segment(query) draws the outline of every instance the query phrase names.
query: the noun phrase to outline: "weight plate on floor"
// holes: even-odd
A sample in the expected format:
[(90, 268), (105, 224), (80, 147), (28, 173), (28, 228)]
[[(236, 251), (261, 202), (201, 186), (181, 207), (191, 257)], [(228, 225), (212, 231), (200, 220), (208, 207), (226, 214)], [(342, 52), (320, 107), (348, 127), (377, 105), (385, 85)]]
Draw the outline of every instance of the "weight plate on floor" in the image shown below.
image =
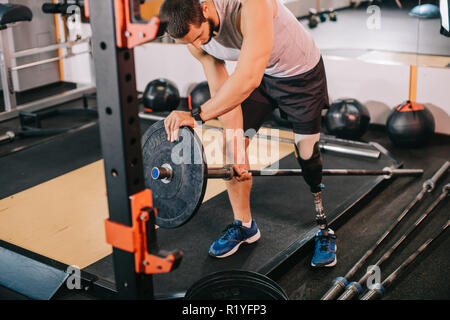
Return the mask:
[[(188, 127), (184, 127), (180, 128), (178, 141), (174, 142), (168, 141), (163, 121), (159, 121), (151, 126), (145, 133), (142, 138), (142, 149), (145, 183), (146, 187), (152, 190), (153, 196), (153, 205), (157, 209), (156, 224), (163, 228), (173, 228), (181, 226), (194, 216), (198, 210), (203, 200), (206, 188), (207, 180), (207, 169), (201, 141), (195, 134), (192, 128)], [(152, 168), (161, 166), (170, 168), (173, 174), (171, 179), (159, 180), (152, 179)]]
[(194, 283), (188, 290), (185, 296), (185, 300), (274, 300), (288, 300), (287, 296), (279, 285), (269, 278), (261, 274), (254, 272), (239, 270), (231, 270), (218, 272), (207, 276)]

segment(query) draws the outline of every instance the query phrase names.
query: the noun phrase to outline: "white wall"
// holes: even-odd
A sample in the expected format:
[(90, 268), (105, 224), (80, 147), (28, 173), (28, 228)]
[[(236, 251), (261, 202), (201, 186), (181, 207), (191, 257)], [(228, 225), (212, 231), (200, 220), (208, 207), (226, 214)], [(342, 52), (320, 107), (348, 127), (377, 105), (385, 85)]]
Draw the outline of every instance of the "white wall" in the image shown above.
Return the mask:
[(181, 96), (186, 97), (191, 86), (206, 79), (205, 78), (201, 66), (197, 60), (192, 56), (184, 45), (171, 44), (149, 43), (141, 46), (135, 49), (136, 76), (137, 82), (137, 90), (144, 91), (146, 84), (152, 80), (162, 77), (174, 81), (177, 85), (180, 92)]
[(428, 107), (433, 114), (436, 122), (436, 131), (441, 133), (450, 134), (450, 76), (450, 68), (443, 69), (439, 68), (419, 68), (418, 73), (418, 80), (417, 101), (424, 104)]
[[(329, 95), (332, 100), (345, 97), (355, 98), (366, 105), (370, 111), (372, 123), (384, 124), (393, 108), (409, 98), (409, 65), (389, 65), (374, 63), (351, 59), (324, 56), (324, 61), (327, 74)], [(168, 78), (176, 83), (182, 96), (186, 97), (191, 87), (197, 83), (205, 80), (201, 65), (194, 59), (184, 45), (170, 44), (150, 43), (135, 49), (136, 72), (138, 90), (144, 91), (147, 82), (160, 77)], [(450, 91), (447, 86), (450, 81), (450, 69), (419, 67), (417, 101), (426, 105), (434, 115), (436, 122), (436, 132), (450, 134)], [(235, 64), (227, 63), (227, 69), (232, 72)]]
[(383, 124), (385, 123), (393, 107), (408, 99), (409, 93), (409, 66), (375, 64), (356, 60), (324, 56), (324, 62), (327, 76), (329, 95), (331, 100), (347, 97), (355, 98), (368, 107), (371, 115), (371, 122)]

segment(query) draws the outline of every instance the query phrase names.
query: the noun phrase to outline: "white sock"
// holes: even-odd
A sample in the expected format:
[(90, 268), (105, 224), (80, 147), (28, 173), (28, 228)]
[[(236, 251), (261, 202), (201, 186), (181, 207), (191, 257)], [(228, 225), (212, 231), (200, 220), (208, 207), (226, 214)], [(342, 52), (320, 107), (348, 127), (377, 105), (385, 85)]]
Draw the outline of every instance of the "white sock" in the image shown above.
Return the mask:
[(246, 227), (247, 228), (251, 228), (252, 222), (252, 220), (249, 220), (251, 221), (244, 223), (242, 220), (242, 226)]

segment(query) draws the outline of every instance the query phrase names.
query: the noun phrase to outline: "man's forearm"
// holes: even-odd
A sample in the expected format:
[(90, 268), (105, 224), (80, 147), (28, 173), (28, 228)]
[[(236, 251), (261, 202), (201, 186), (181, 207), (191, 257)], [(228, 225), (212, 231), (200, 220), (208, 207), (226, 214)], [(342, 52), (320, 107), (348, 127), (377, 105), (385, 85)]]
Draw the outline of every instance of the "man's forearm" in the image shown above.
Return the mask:
[(233, 73), (228, 79), (211, 99), (201, 106), (201, 118), (205, 121), (213, 119), (226, 113), (238, 106), (249, 96), (256, 87), (253, 81), (248, 81), (246, 82)]

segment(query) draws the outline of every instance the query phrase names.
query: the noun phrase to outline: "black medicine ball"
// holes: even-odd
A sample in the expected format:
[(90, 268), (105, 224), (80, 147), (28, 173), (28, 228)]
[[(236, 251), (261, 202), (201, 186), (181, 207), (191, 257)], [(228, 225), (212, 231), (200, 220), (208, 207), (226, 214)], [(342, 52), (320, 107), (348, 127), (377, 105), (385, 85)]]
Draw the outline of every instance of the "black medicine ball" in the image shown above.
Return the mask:
[(152, 81), (148, 83), (144, 91), (143, 96), (143, 104), (146, 111), (152, 112), (167, 111), (171, 111), (177, 108), (180, 102), (180, 97), (178, 89), (176, 85), (171, 81), (167, 79), (161, 78)]
[(199, 107), (205, 103), (205, 102), (211, 98), (209, 88), (208, 82), (207, 81), (203, 81), (196, 85), (189, 95), (189, 100), (190, 108), (194, 108)]
[(370, 121), (370, 115), (368, 110), (365, 106), (355, 99), (340, 99), (333, 102), (326, 114), (325, 119), (325, 125), (329, 133), (342, 138), (351, 139), (358, 139), (367, 131)]
[(417, 147), (425, 145), (434, 134), (435, 126), (434, 118), (430, 111), (423, 105), (408, 101), (396, 107), (387, 120), (386, 126), (389, 137), (394, 144), (401, 147)]

